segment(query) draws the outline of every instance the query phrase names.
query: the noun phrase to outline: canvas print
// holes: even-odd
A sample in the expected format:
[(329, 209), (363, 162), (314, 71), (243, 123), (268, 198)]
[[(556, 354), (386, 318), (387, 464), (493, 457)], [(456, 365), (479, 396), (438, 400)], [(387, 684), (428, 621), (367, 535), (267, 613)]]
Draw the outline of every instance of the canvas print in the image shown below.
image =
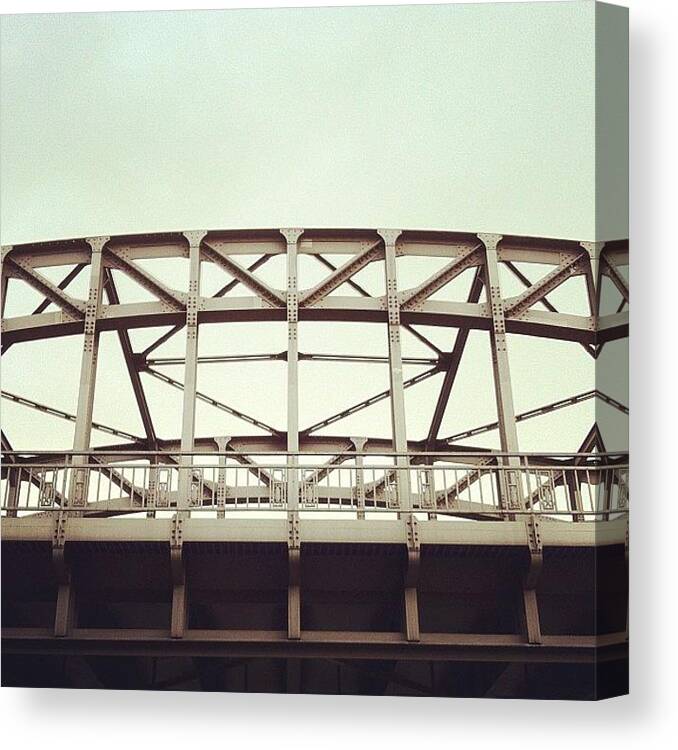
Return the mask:
[(628, 691), (629, 460), (628, 455), (628, 136), (627, 11), (595, 2), (537, 3), (6, 16), (1, 19), (2, 175), (2, 685), (24, 687), (596, 700)]

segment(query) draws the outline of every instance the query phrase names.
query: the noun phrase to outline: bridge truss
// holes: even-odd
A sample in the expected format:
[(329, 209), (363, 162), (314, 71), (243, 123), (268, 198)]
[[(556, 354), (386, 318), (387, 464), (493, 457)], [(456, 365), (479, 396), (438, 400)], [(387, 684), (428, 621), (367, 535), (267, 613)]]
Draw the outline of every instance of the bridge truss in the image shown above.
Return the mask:
[[(322, 681), (313, 671), (318, 659), (338, 670), (329, 691), (510, 695), (527, 694), (590, 697), (619, 689), (626, 649), (625, 584), (628, 537), (628, 456), (606, 451), (598, 424), (593, 424), (574, 453), (520, 452), (517, 424), (594, 399), (627, 414), (627, 407), (606, 393), (598, 377), (589, 389), (521, 413), (515, 413), (507, 339), (512, 334), (570, 342), (596, 361), (606, 344), (628, 336), (628, 242), (593, 243), (484, 234), (387, 230), (284, 230), (208, 231), (90, 238), (4, 247), (2, 277), (2, 351), (26, 342), (75, 335), (83, 337), (76, 413), (71, 413), (6, 390), (2, 398), (75, 424), (72, 449), (52, 452), (37, 445), (17, 452), (3, 431), (2, 506), (3, 549), (12, 568), (27, 558), (38, 579), (3, 582), (3, 643), (11, 674), (38, 656), (106, 659), (109, 654), (197, 659), (193, 679), (204, 689), (243, 689), (232, 670), (244, 660), (268, 660), (260, 689), (321, 690)], [(380, 362), (389, 368), (389, 388), (310, 425), (300, 425), (299, 362)], [(249, 361), (286, 362), (286, 426), (274, 425), (198, 388), (198, 365)], [(444, 437), (439, 434), (471, 331), (488, 332), (497, 420)], [(107, 330), (117, 333), (144, 434), (92, 421), (100, 335)], [(198, 355), (201, 327), (214, 323), (286, 321), (288, 346), (281, 353)], [(386, 329), (388, 356), (308, 353), (299, 350), (299, 323), (378, 323)], [(167, 438), (158, 435), (142, 379), (151, 377), (183, 393), (180, 432)], [(442, 381), (425, 438), (416, 441), (407, 434), (404, 391), (437, 375)], [(335, 425), (382, 400), (390, 404), (390, 430), (359, 437), (338, 433)], [(249, 425), (250, 434), (196, 437), (196, 406), (200, 401)], [(586, 284), (587, 315), (559, 311), (548, 296), (576, 276)], [(110, 669), (70, 665), (31, 676), (31, 680), (111, 682)], [(44, 298), (30, 315), (4, 317), (8, 283), (28, 285)], [(413, 287), (399, 283), (399, 263), (407, 257), (436, 260), (436, 271)], [(338, 555), (378, 557), (383, 575), (364, 586), (366, 558), (352, 584)], [(188, 276), (182, 292), (149, 267), (172, 257), (188, 259)], [(581, 666), (587, 677), (567, 672), (561, 692), (531, 665)], [(286, 258), (286, 288), (268, 283), (259, 269), (278, 255)], [(299, 257), (312, 257), (325, 274), (314, 286), (299, 288)], [(464, 273), (472, 277), (466, 301), (446, 301), (436, 294)], [(123, 300), (113, 272), (133, 281), (151, 297), (144, 302)], [(360, 280), (361, 271), (376, 266), (383, 270), (383, 294), (374, 294)], [(183, 357), (157, 357), (154, 352), (178, 333), (186, 339)], [(225, 272), (225, 284), (208, 296), (200, 280), (210, 266)], [(445, 351), (422, 331), (429, 326), (453, 330), (453, 346)], [(140, 352), (131, 343), (134, 329), (167, 328)], [(411, 335), (428, 349), (430, 356), (404, 357), (400, 338)], [(108, 590), (109, 616), (100, 623), (92, 613), (99, 591)], [(465, 442), (494, 430), (500, 435), (498, 451)], [(89, 276), (87, 299), (69, 294), (69, 287), (80, 274)], [(446, 566), (465, 568), (470, 558), (468, 593)], [(519, 294), (501, 293), (504, 272), (523, 285)], [(573, 568), (596, 561), (576, 582), (579, 598), (571, 593)], [(218, 680), (200, 661), (204, 656), (222, 660)], [(214, 586), (204, 568), (210, 565), (232, 583)], [(613, 614), (601, 618), (595, 598), (606, 596)], [(184, 367), (181, 381), (162, 372), (167, 365)], [(94, 446), (93, 429), (117, 440)], [(233, 614), (250, 596), (252, 612)], [(420, 373), (405, 379), (404, 366), (418, 366)], [(134, 682), (157, 688), (157, 675)], [(457, 665), (442, 674), (436, 663)], [(564, 601), (582, 611), (562, 612)], [(156, 573), (141, 576), (139, 564)], [(382, 603), (372, 612), (370, 596)]]

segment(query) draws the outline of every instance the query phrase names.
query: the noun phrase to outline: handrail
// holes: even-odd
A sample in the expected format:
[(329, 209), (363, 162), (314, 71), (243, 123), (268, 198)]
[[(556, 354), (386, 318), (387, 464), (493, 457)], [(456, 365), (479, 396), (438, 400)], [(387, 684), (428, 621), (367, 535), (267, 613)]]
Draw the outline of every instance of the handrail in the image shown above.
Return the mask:
[(381, 456), (388, 457), (404, 457), (417, 458), (429, 456), (483, 458), (539, 457), (547, 455), (551, 458), (580, 457), (592, 458), (619, 457), (629, 457), (629, 451), (585, 452), (555, 452), (533, 451), (526, 452), (480, 451), (459, 451), (441, 450), (408, 452), (386, 451), (374, 451), (370, 452), (348, 450), (339, 452), (333, 451), (299, 451), (275, 450), (263, 451), (251, 450), (243, 451), (195, 450), (191, 451), (171, 450), (114, 450), (90, 448), (89, 450), (59, 450), (55, 449), (37, 450), (2, 450), (2, 455), (14, 456), (33, 455), (85, 456), (100, 453), (107, 456), (128, 455), (160, 456), (169, 454), (173, 456), (225, 456), (229, 457), (276, 456), (293, 456), (297, 457), (345, 455), (363, 457)]
[[(431, 461), (425, 462), (415, 453), (417, 460), (400, 463), (354, 461), (300, 465), (296, 459), (276, 462), (242, 462), (239, 454), (208, 454), (209, 462), (166, 463), (153, 451), (148, 462), (89, 461), (84, 453), (74, 453), (64, 461), (3, 464), (0, 485), (2, 514), (13, 517), (44, 512), (59, 512), (104, 515), (124, 515), (145, 510), (151, 518), (159, 511), (215, 512), (223, 519), (227, 510), (261, 510), (270, 511), (325, 510), (351, 512), (361, 518), (371, 511), (410, 512), (459, 516), (475, 520), (506, 519), (527, 514), (555, 517), (565, 516), (574, 521), (607, 519), (628, 511), (628, 464), (606, 459), (620, 454), (575, 454), (572, 461), (564, 463), (530, 463), (524, 454), (506, 454), (507, 458), (493, 463), (465, 464), (435, 460), (439, 454), (430, 454)], [(345, 454), (347, 459), (361, 458), (356, 454)]]

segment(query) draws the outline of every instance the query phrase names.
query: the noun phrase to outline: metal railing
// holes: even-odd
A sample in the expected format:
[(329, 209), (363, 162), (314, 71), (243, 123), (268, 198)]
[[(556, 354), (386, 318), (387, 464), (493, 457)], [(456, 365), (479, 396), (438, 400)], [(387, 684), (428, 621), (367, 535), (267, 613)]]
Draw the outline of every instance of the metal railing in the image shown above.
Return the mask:
[(100, 458), (93, 454), (62, 453), (54, 460), (42, 453), (39, 462), (25, 454), (4, 452), (0, 484), (2, 516), (21, 517), (60, 512), (99, 517), (126, 516), (168, 517), (181, 510), (189, 515), (208, 514), (218, 519), (243, 511), (260, 511), (272, 514), (291, 510), (351, 514), (360, 520), (376, 513), (422, 512), (430, 518), (486, 520), (514, 519), (528, 513), (572, 522), (606, 520), (628, 512), (628, 462), (624, 454), (575, 454), (541, 457), (530, 454), (381, 454), (349, 453), (320, 462), (319, 456), (307, 453), (286, 455), (221, 453), (167, 454), (119, 453)]

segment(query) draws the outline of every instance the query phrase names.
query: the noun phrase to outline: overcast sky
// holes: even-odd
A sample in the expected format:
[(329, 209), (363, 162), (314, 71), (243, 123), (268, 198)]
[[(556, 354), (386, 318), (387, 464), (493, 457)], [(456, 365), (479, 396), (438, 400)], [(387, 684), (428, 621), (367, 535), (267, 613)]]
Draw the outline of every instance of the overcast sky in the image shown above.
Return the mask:
[[(0, 231), (3, 244), (67, 237), (194, 228), (318, 226), (432, 228), (595, 239), (595, 74), (593, 2), (255, 11), (92, 14), (2, 17), (1, 24), (1, 186)], [(510, 346), (518, 411), (593, 387), (593, 362), (578, 345), (511, 337)], [(14, 346), (3, 364), (3, 387), (74, 411), (81, 338)], [(276, 363), (226, 370), (215, 365), (201, 368), (200, 388), (275, 424), (284, 424), (284, 364)], [(320, 365), (302, 364), (302, 426), (387, 386), (386, 367), (334, 365), (331, 390)], [(495, 418), (487, 334), (473, 333), (442, 435)], [(115, 336), (104, 334), (94, 419), (140, 430)], [(204, 327), (201, 354), (234, 353), (245, 350), (278, 351), (286, 345), (281, 326), (252, 334), (251, 326), (230, 326), (226, 336), (220, 327)], [(29, 446), (38, 432), (53, 445), (68, 444), (71, 426), (3, 402), (3, 423), (15, 444)], [(574, 450), (593, 419), (593, 404), (577, 407), (548, 434), (552, 450)], [(177, 436), (180, 394), (144, 378), (162, 437)], [(425, 434), (440, 384), (440, 376), (408, 392), (408, 422), (413, 438)], [(386, 351), (386, 335), (381, 326), (346, 326), (334, 337), (334, 349)], [(333, 431), (354, 434), (387, 434), (389, 411), (385, 402)], [(233, 434), (247, 429), (199, 406), (197, 434)], [(301, 331), (302, 352), (329, 347), (327, 332), (309, 323)], [(38, 302), (25, 291), (8, 296), (9, 314), (19, 314)], [(526, 450), (542, 446), (545, 432), (538, 420), (522, 434)], [(182, 353), (183, 339), (179, 336), (157, 355)], [(429, 332), (449, 351), (454, 332)], [(574, 287), (560, 296), (565, 307), (579, 305)], [(59, 371), (44, 378), (44, 362), (59, 361)], [(428, 354), (413, 340), (406, 343), (406, 354)], [(607, 237), (625, 236), (625, 215)], [(403, 270), (402, 286), (414, 283)], [(137, 334), (135, 345), (154, 335)]]
[(267, 226), (388, 226), (469, 230), (594, 239), (594, 6), (593, 2), (470, 5), (22, 16), (2, 17), (2, 243), (146, 230)]

